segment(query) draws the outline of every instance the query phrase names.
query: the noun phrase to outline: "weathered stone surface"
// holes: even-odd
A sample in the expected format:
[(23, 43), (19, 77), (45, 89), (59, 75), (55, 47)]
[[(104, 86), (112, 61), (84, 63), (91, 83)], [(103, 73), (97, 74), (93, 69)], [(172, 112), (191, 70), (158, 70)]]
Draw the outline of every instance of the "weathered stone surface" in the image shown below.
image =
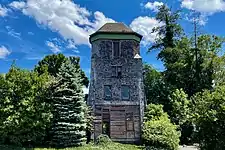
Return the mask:
[[(144, 91), (143, 80), (142, 65), (142, 61), (141, 57), (134, 57), (140, 54), (140, 45), (138, 41), (132, 40), (117, 40), (120, 45), (120, 56), (115, 58), (113, 55), (113, 44), (114, 40), (108, 39), (103, 40), (97, 40), (92, 43), (91, 68), (91, 78), (90, 83), (88, 103), (93, 109), (96, 116), (94, 132), (94, 137), (96, 137), (103, 132), (103, 120), (107, 125), (107, 116), (109, 123), (109, 135), (114, 141), (136, 142), (140, 139), (141, 133), (141, 129), (143, 117), (144, 105)], [(126, 100), (122, 99), (121, 90), (122, 86), (129, 86), (129, 99)], [(111, 87), (111, 99), (105, 99), (104, 88), (105, 84)], [(115, 72), (118, 65), (121, 69), (121, 75), (115, 77)]]

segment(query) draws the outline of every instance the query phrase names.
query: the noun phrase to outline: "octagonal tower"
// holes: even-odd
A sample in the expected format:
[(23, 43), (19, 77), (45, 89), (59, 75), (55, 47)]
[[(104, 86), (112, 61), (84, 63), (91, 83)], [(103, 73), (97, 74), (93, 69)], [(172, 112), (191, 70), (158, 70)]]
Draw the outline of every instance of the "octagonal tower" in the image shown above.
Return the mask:
[(90, 36), (90, 42), (92, 46), (91, 57), (91, 71), (88, 104), (93, 108), (93, 112), (95, 117), (94, 122), (94, 138), (101, 134), (106, 134), (114, 141), (130, 143), (134, 143), (140, 141), (144, 109), (144, 90), (142, 68), (143, 68), (142, 59), (140, 55), (140, 42), (143, 37), (122, 23), (106, 23), (96, 32)]

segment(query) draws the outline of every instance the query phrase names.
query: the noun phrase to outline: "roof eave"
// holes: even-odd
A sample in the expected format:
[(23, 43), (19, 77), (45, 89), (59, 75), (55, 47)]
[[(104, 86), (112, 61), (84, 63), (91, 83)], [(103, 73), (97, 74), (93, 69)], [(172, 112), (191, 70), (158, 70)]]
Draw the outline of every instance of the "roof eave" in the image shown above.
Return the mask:
[(91, 38), (99, 34), (117, 34), (130, 35), (135, 35), (140, 38), (141, 41), (143, 36), (142, 35), (135, 32), (96, 32), (92, 34), (91, 34), (89, 38), (89, 42), (91, 43)]

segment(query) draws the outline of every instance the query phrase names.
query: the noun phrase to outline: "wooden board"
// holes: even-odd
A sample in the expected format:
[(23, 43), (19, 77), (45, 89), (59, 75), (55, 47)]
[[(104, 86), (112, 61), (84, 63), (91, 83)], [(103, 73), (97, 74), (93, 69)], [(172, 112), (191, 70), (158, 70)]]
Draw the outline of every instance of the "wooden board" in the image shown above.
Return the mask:
[(135, 136), (134, 137), (134, 132), (131, 131), (130, 133), (128, 130), (127, 134), (127, 138), (134, 138)]
[(134, 131), (134, 125), (133, 121), (127, 121), (126, 125), (127, 127), (126, 126), (127, 130), (128, 131)]
[(111, 126), (110, 131), (113, 132), (122, 132), (126, 131), (125, 126)]
[(125, 121), (111, 121), (111, 126), (125, 126)]

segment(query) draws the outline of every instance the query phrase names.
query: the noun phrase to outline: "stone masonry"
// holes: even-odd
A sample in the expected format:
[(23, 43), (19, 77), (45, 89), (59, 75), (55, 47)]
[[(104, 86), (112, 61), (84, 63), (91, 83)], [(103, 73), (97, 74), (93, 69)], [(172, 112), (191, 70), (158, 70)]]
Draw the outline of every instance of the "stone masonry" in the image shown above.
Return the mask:
[(91, 78), (90, 82), (88, 104), (92, 107), (95, 118), (94, 121), (94, 138), (101, 134), (106, 134), (114, 141), (130, 143), (139, 142), (141, 135), (141, 129), (143, 120), (144, 104), (144, 91), (142, 67), (142, 60), (140, 56), (140, 44), (141, 36), (134, 32), (122, 23), (107, 23), (89, 38), (92, 45), (91, 58)]

